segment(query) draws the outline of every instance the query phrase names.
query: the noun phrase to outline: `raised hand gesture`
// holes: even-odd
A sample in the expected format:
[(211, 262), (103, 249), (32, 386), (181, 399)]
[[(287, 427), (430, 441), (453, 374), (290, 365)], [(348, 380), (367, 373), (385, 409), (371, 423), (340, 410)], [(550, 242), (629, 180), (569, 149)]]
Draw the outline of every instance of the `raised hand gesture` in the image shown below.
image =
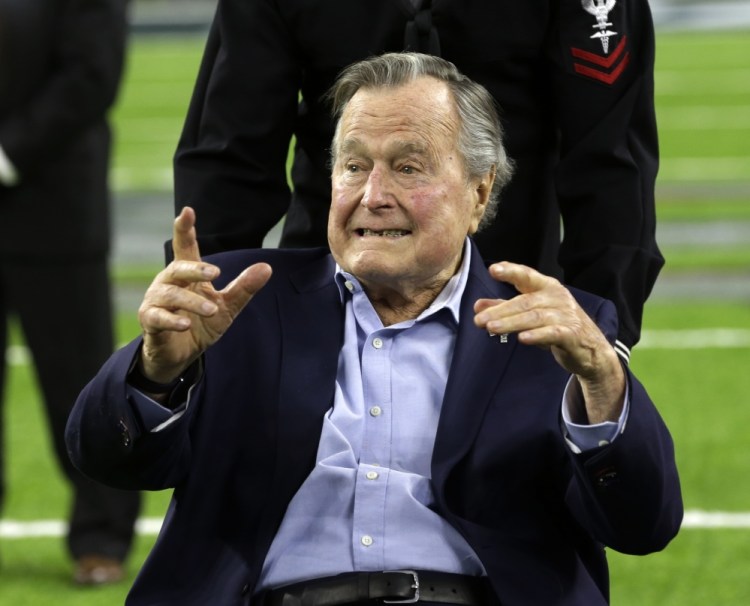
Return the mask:
[(221, 337), (247, 303), (266, 283), (271, 275), (271, 266), (262, 262), (247, 268), (222, 290), (217, 291), (211, 283), (220, 274), (219, 267), (201, 261), (195, 230), (195, 212), (186, 206), (174, 221), (173, 236), (174, 260), (155, 277), (145, 294), (138, 313), (144, 340), (140, 360), (142, 373), (150, 380), (165, 384), (176, 378), (209, 347)]
[(576, 375), (583, 391), (586, 408), (586, 420), (591, 423), (617, 419), (620, 413), (625, 387), (624, 372), (614, 349), (594, 322), (578, 304), (574, 297), (558, 280), (521, 265), (504, 262), (490, 266), (490, 273), (494, 279), (512, 284), (520, 294), (508, 300), (479, 299), (475, 304), (475, 324), (493, 333), (517, 333), (520, 343), (549, 349), (559, 364), (569, 372)]

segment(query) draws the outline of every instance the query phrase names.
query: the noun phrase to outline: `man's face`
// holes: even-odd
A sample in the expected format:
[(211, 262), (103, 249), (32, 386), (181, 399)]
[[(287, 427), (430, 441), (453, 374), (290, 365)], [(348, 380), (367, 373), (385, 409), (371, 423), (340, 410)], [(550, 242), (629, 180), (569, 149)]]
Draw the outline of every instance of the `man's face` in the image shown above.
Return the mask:
[(457, 147), (458, 117), (447, 85), (433, 78), (424, 77), (395, 89), (360, 89), (346, 106), (341, 117), (332, 177), (332, 203), (329, 216), (328, 239), (333, 256), (342, 268), (358, 277), (365, 287), (392, 289), (405, 293), (438, 287), (452, 276), (460, 264), (464, 238), (476, 230), (486, 205), (491, 178), (467, 180), (462, 157)]

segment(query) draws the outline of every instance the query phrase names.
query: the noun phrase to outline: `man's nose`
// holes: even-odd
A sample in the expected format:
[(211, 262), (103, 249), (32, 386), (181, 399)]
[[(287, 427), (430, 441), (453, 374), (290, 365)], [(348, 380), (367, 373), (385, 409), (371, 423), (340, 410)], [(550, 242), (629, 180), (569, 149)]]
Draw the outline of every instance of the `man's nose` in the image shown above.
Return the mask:
[(374, 168), (370, 173), (365, 187), (361, 201), (361, 205), (370, 210), (373, 210), (390, 204), (391, 193), (387, 177), (380, 168)]

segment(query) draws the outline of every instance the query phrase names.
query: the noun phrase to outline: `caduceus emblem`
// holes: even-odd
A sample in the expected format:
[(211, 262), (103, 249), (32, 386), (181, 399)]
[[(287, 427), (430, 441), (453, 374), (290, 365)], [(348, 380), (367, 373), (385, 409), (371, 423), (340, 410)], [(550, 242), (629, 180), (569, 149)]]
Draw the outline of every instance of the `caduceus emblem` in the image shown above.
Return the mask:
[(607, 54), (609, 50), (609, 38), (618, 33), (607, 29), (613, 25), (608, 20), (608, 16), (610, 12), (616, 4), (616, 0), (582, 0), (582, 5), (585, 10), (596, 18), (598, 24), (591, 26), (599, 30), (590, 38), (599, 38), (601, 42), (604, 53)]

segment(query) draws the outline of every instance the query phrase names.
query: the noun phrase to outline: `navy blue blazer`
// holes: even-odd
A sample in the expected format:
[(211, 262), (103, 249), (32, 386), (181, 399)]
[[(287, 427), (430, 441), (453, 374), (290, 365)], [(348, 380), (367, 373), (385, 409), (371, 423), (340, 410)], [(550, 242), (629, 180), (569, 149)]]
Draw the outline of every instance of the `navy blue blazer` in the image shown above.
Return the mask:
[[(208, 258), (222, 268), (221, 287), (251, 262), (266, 261), (275, 269), (272, 279), (247, 306), (221, 340), (204, 354), (204, 375), (195, 388), (186, 415), (160, 433), (147, 433), (128, 399), (125, 378), (140, 341), (135, 341), (114, 354), (80, 396), (70, 418), (66, 437), (72, 459), (83, 472), (104, 484), (127, 489), (175, 489), (165, 524), (127, 599), (129, 605), (210, 604), (216, 606), (250, 604), (261, 566), (289, 502), (314, 466), (323, 415), (332, 405), (338, 354), (342, 343), (344, 310), (333, 279), (334, 263), (325, 249), (303, 250), (259, 250), (224, 253)], [(568, 375), (545, 350), (520, 344), (511, 334), (506, 344), (474, 326), (472, 305), (479, 297), (508, 298), (515, 294), (509, 286), (492, 281), (475, 248), (467, 287), (461, 305), (461, 321), (434, 448), (432, 478), (439, 511), (465, 537), (483, 563), (503, 606), (594, 606), (608, 603), (608, 577), (604, 546), (635, 555), (662, 549), (678, 531), (683, 513), (671, 436), (642, 386), (628, 373), (632, 405), (626, 429), (612, 444), (576, 456), (565, 443), (560, 425), (560, 401)], [(613, 341), (618, 327), (612, 303), (577, 291), (579, 301)]]

